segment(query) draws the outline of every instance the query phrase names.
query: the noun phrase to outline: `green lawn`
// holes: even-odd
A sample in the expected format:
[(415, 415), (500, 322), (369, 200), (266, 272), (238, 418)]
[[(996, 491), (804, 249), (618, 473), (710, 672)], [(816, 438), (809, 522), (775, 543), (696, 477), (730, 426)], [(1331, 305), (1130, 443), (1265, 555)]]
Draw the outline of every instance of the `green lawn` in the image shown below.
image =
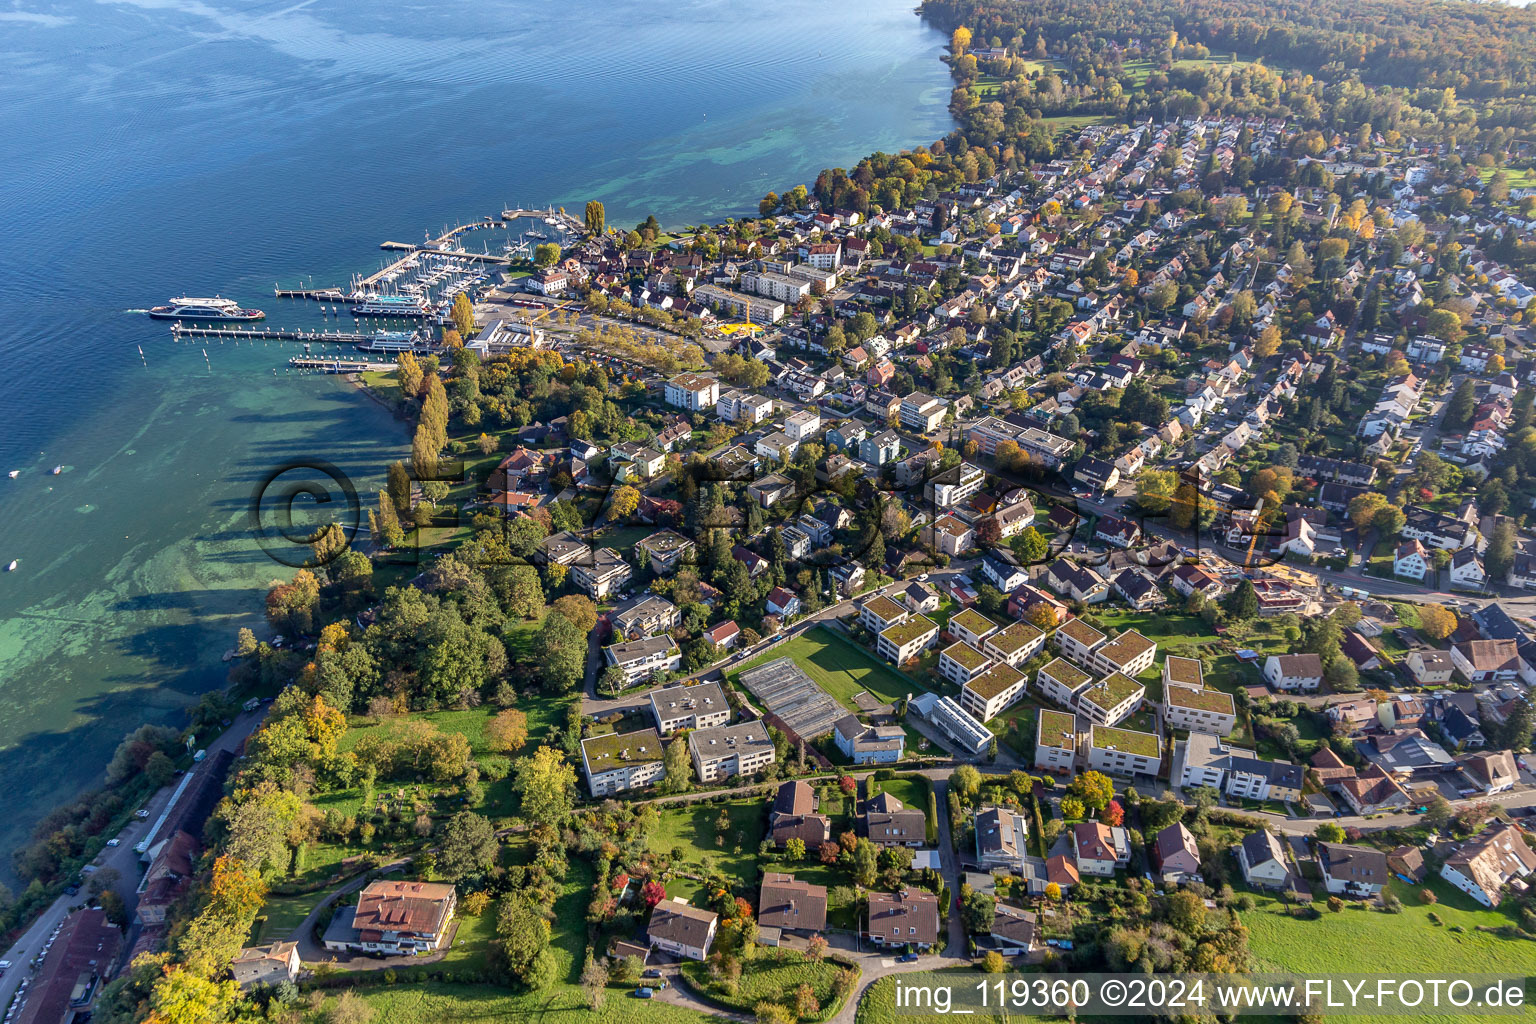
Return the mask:
[(583, 991), (578, 985), (562, 984), (531, 992), (514, 994), (498, 987), (438, 982), (376, 987), (363, 992), (368, 1003), (376, 1012), (375, 1020), (392, 1024), (465, 1024), (494, 1021), (578, 1020), (592, 1024), (629, 1024), (633, 1021), (645, 1021), (654, 1024), (698, 1024), (712, 1017), (658, 1000), (647, 1001), (627, 998), (627, 990), (610, 986), (604, 1006), (595, 1011), (590, 1009)]
[(914, 679), (890, 666), (843, 636), (824, 626), (819, 626), (732, 671), (729, 678), (735, 684), (742, 671), (788, 656), (819, 686), (850, 710), (859, 710), (854, 698), (859, 692), (866, 692), (882, 702), (892, 702), (923, 688)]
[(261, 912), (257, 917), (250, 932), (249, 945), (264, 943), (286, 938), (300, 926), (323, 896), (323, 891), (296, 896), (269, 895), (264, 902)]
[[(1401, 973), (1419, 977), (1452, 976), (1469, 972), (1529, 974), (1536, 959), (1536, 945), (1524, 940), (1506, 939), (1476, 930), (1478, 925), (1503, 926), (1512, 920), (1500, 911), (1485, 909), (1437, 878), (1428, 884), (1440, 900), (1433, 907), (1420, 901), (1419, 887), (1393, 881), (1389, 887), (1403, 902), (1402, 914), (1348, 908), (1336, 914), (1324, 910), (1321, 918), (1311, 922), (1286, 916), (1279, 901), (1259, 895), (1257, 910), (1241, 915), (1250, 932), (1250, 947), (1259, 970), (1329, 973)], [(1441, 1021), (1496, 1020), (1500, 1018), (1459, 1015), (1418, 1018)], [(1438, 926), (1428, 919), (1432, 911), (1444, 922)]]
[(910, 778), (895, 778), (876, 781), (871, 776), (867, 784), (872, 787), (871, 795), (882, 791), (901, 801), (906, 807), (926, 811), (926, 788), (920, 781)]
[(828, 961), (813, 963), (806, 960), (800, 953), (786, 949), (761, 950), (754, 959), (744, 964), (737, 991), (731, 993), (711, 985), (708, 964), (692, 961), (684, 963), (682, 971), (692, 986), (723, 1006), (745, 1013), (752, 1013), (757, 1004), (765, 1001), (791, 1004), (796, 989), (803, 984), (810, 984), (821, 1008), (820, 1013), (801, 1019), (815, 1021), (824, 1020), (838, 1008), (833, 996), (833, 981), (843, 965)]
[[(749, 887), (755, 886), (758, 876), (757, 851), (764, 834), (767, 802), (762, 797), (749, 797), (723, 803), (703, 802), (659, 808), (661, 821), (648, 839), (648, 846), (654, 853), (669, 857), (676, 847), (684, 852), (680, 863), (696, 870), (706, 861)], [(729, 827), (722, 830), (716, 826), (722, 807), (728, 815)]]

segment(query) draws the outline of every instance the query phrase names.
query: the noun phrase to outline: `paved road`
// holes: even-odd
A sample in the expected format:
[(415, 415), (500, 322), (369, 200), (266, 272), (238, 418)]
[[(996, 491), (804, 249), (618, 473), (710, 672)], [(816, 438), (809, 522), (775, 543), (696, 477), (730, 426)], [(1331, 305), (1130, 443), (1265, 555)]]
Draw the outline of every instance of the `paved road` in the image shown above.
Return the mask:
[[(115, 871), (118, 876), (112, 886), (123, 898), (131, 915), (139, 898), (137, 889), (144, 867), (134, 846), (161, 815), (180, 779), (157, 791), (143, 806), (151, 812), (146, 820), (133, 820), (116, 836), (119, 846), (104, 848), (90, 864), (85, 874), (108, 869)], [(83, 891), (75, 896), (62, 895), (42, 913), (12, 946), (0, 955), (0, 960), (9, 960), (13, 965), (0, 980), (0, 1009), (8, 1005), (22, 979), (32, 974), (30, 964), (68, 913), (86, 904), (87, 894)], [(233, 720), (231, 726), (207, 747), (210, 755), (226, 750), (235, 750), (264, 718), (265, 709), (250, 713), (242, 713)], [(137, 934), (137, 925), (130, 927), (124, 949), (125, 954)]]

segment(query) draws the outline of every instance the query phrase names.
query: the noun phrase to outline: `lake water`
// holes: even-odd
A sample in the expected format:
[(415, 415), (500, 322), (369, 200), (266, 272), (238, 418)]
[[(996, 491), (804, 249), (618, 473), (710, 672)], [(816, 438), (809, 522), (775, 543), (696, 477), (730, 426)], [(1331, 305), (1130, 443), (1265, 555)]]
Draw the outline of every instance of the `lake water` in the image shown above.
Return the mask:
[(949, 129), (942, 37), (915, 18), (910, 0), (785, 0), (769, 6), (690, 0), (664, 5), (612, 0), (575, 4), (306, 0), (234, 5), (224, 0), (16, 0), (0, 9), (0, 214), (8, 238), (0, 249), (0, 471), (21, 470), (15, 481), (0, 476), (0, 562), (21, 561), (0, 583), (0, 855), (18, 845), (41, 814), (95, 780), (121, 735), (141, 721), (172, 720), (189, 699), (224, 680), (222, 656), (240, 625), (259, 625), (259, 590), (285, 569), (254, 545), (246, 521), (250, 491), (269, 470), (290, 460), (328, 459), (370, 493), (405, 445), (404, 427), (334, 378), (275, 375), (294, 346), (172, 343), (165, 326), (134, 312), (178, 294), (221, 294), (268, 310), (270, 326), (319, 323), (315, 308), (272, 299), (274, 281), (338, 284), (381, 263), (378, 244), (518, 205), (606, 203), (610, 224), (632, 224), (653, 212), (668, 226), (754, 211), (758, 197), (873, 151), (926, 143)]

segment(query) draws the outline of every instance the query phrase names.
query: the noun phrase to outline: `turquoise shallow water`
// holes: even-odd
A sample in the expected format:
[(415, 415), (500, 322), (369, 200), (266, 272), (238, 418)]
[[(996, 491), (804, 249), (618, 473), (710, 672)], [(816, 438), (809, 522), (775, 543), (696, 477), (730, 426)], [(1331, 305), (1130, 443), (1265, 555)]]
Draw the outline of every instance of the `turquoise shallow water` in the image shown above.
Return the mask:
[(258, 622), (258, 588), (287, 570), (265, 558), (245, 527), (249, 491), (271, 467), (291, 459), (325, 457), (371, 490), (405, 442), (403, 427), (333, 378), (271, 376), (292, 350), (273, 345), (173, 345), (163, 327), (133, 312), (177, 294), (225, 294), (268, 310), (273, 325), (319, 322), (314, 309), (271, 299), (274, 281), (339, 283), (380, 263), (378, 244), (514, 205), (607, 203), (610, 223), (634, 223), (652, 211), (667, 225), (754, 211), (757, 197), (869, 152), (926, 142), (948, 130), (942, 39), (898, 0), (788, 0), (771, 6), (692, 0), (661, 6), (622, 0), (569, 4), (306, 0), (245, 4), (215, 0), (9, 0), (0, 10), (0, 214), (7, 238), (0, 250), (0, 472), (21, 469), (18, 480), (0, 479), (0, 562), (21, 561), (0, 585), (0, 853), (15, 847), (42, 813), (95, 779), (121, 734), (141, 721), (166, 718), (225, 675), (220, 658), (238, 626)]

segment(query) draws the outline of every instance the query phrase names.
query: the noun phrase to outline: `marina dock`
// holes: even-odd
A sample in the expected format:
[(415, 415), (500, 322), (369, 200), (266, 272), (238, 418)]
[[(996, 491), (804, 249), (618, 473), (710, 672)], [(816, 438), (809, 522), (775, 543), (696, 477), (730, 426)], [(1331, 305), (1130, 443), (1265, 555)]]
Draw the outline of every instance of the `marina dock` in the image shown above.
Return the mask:
[(265, 340), (339, 344), (355, 344), (372, 341), (374, 334), (355, 332), (308, 331), (264, 328), (222, 328), (188, 327), (177, 322), (172, 324), (171, 331), (174, 338), (208, 338), (224, 340)]
[(288, 364), (290, 368), (307, 370), (330, 374), (353, 373), (367, 371), (394, 371), (398, 366), (397, 361), (370, 361), (354, 359), (334, 359), (319, 357), (306, 356), (289, 358)]

